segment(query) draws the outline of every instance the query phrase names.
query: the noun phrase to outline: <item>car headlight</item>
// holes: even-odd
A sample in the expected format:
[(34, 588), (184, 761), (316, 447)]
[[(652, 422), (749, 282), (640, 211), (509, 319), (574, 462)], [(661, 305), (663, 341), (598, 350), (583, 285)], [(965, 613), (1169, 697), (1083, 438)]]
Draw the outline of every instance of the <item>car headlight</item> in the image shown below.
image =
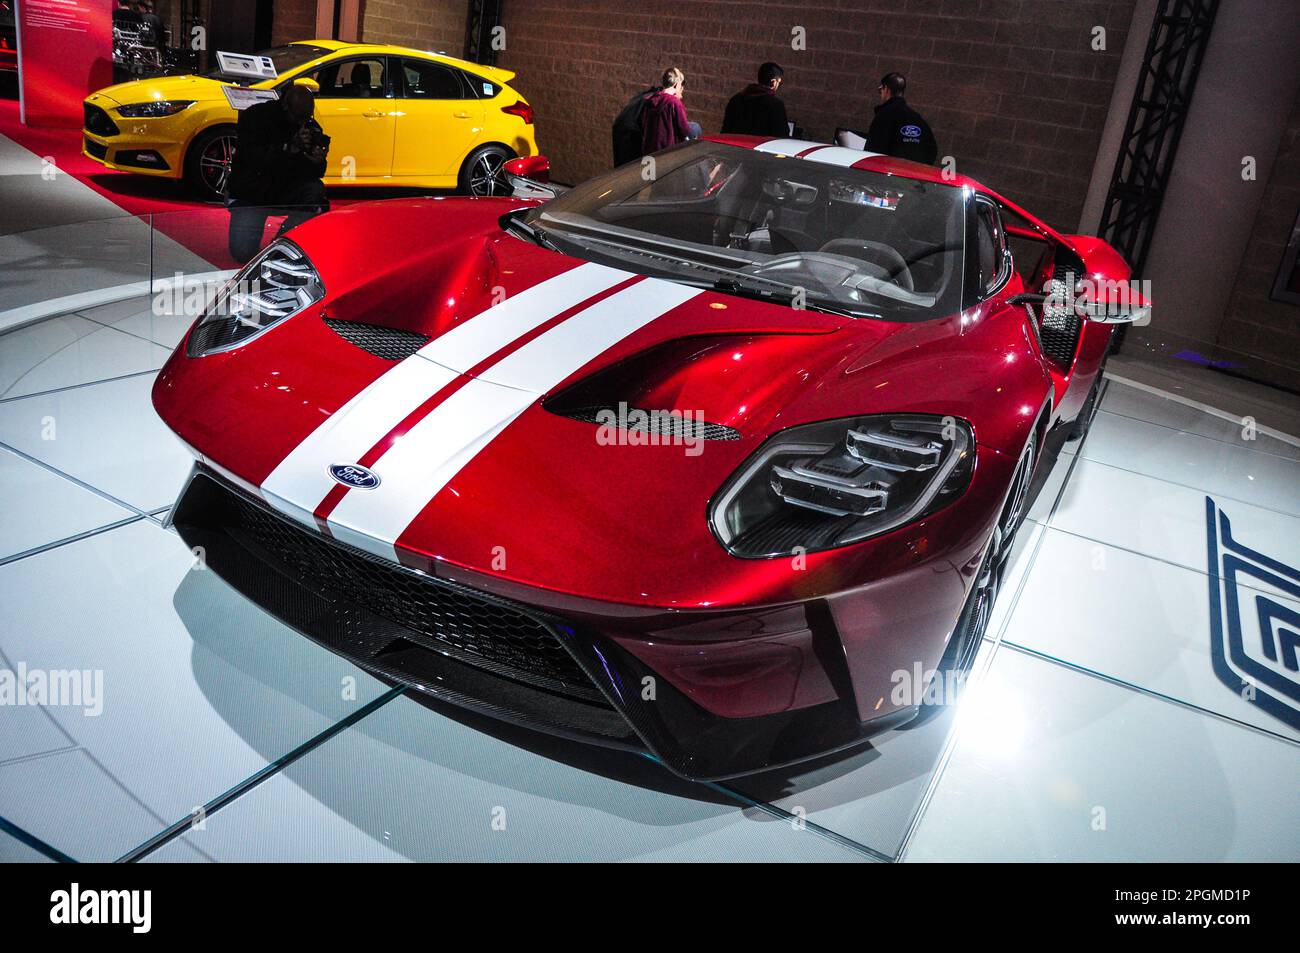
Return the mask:
[(777, 556), (835, 548), (890, 531), (938, 509), (962, 493), (968, 486), (974, 465), (975, 440), (969, 424), (957, 418), (912, 414), (854, 417), (794, 427), (769, 439), (732, 477), (711, 503), (709, 518), (715, 534), (733, 555), (745, 557)]
[(325, 288), (315, 268), (302, 250), (289, 239), (277, 239), (249, 263), (221, 292), (190, 332), (186, 352), (192, 358), (228, 350), (246, 344), (250, 339), (321, 300), (325, 294)]
[(153, 118), (173, 115), (180, 112), (194, 104), (194, 101), (170, 100), (156, 100), (147, 102), (123, 105), (118, 108), (119, 115), (125, 118)]

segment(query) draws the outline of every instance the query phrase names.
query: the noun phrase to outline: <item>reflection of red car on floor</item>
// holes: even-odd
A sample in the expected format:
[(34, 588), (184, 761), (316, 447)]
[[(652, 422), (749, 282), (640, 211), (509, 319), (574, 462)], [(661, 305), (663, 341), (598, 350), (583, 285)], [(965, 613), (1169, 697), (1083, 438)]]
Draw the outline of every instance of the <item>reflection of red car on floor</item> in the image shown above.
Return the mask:
[(15, 15), (12, 0), (0, 0), (0, 72), (17, 72), (18, 67), (17, 58), (17, 39)]
[[(549, 201), (426, 199), (355, 206), (310, 221), (270, 247), (194, 326), (155, 383), (155, 407), (200, 459), (172, 517), (181, 535), (221, 577), (300, 631), (372, 670), (454, 703), (553, 732), (648, 749), (683, 776), (713, 778), (755, 771), (848, 746), (917, 715), (923, 685), (901, 686), (915, 672), (969, 667), (1049, 432), (1087, 427), (1110, 327), (1027, 291), (1069, 273), (1125, 279), (1129, 268), (1105, 242), (1060, 234), (976, 182), (910, 163), (814, 143), (734, 137), (699, 141), (657, 155), (649, 182), (640, 163), (619, 168)], [(1034, 259), (1017, 268), (1007, 235), (1036, 244)]]

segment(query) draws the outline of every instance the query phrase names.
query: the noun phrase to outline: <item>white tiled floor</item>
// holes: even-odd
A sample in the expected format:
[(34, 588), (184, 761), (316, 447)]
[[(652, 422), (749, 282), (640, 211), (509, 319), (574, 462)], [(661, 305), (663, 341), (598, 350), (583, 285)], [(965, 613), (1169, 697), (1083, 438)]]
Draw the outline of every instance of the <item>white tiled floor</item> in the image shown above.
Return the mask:
[[(54, 849), (83, 860), (117, 858), (173, 828), (151, 860), (349, 859), (857, 860), (882, 859), (1300, 859), (1300, 733), (1218, 680), (1211, 665), (1206, 496), (1230, 515), (1235, 539), (1289, 566), (1300, 565), (1300, 454), (1283, 441), (1244, 440), (1230, 423), (1132, 388), (1111, 385), (1088, 440), (1066, 448), (1029, 514), (965, 701), (924, 724), (887, 734), (862, 750), (795, 770), (717, 785), (683, 783), (646, 758), (543, 738), (385, 695), (381, 685), (257, 611), (204, 571), (154, 513), (171, 503), (190, 461), (151, 410), (148, 389), (179, 328), (135, 301), (46, 322), (5, 338), (0, 357), (0, 587), (0, 665), (101, 670), (105, 711), (94, 717), (74, 708), (0, 707), (0, 818)], [(41, 857), (0, 825), (0, 860)], [(223, 805), (195, 829), (185, 829), (187, 814), (214, 801)]]

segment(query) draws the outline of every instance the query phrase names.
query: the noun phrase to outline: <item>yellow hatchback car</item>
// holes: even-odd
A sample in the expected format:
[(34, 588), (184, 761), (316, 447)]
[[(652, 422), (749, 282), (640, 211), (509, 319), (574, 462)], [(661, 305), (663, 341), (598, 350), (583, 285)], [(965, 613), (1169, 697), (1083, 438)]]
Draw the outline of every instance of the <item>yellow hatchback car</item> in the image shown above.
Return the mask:
[(325, 184), (336, 185), (454, 188), (473, 195), (505, 194), (510, 191), (501, 174), (502, 164), (512, 158), (537, 154), (532, 107), (508, 84), (514, 73), (441, 55), (395, 46), (311, 39), (259, 53), (272, 59), (278, 77), (260, 82), (213, 73), (145, 79), (104, 88), (84, 100), (83, 153), (112, 169), (186, 181), (210, 199), (223, 195), (236, 140), (237, 112), (230, 106), (222, 87), (237, 85), (277, 91), (296, 81), (318, 88), (315, 117), (331, 140)]

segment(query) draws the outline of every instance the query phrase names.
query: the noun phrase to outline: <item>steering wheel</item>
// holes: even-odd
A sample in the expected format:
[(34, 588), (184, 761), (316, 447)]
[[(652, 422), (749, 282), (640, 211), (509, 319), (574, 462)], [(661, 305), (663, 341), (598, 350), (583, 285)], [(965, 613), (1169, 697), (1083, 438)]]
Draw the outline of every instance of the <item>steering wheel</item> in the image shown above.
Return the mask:
[(889, 267), (864, 259), (872, 268), (881, 272), (882, 277), (910, 292), (915, 290), (913, 277), (906, 261), (896, 249), (889, 245), (880, 242), (858, 239), (840, 238), (829, 241), (820, 248), (819, 252), (828, 253), (847, 254), (851, 257), (862, 258), (862, 252), (875, 253), (888, 260)]

